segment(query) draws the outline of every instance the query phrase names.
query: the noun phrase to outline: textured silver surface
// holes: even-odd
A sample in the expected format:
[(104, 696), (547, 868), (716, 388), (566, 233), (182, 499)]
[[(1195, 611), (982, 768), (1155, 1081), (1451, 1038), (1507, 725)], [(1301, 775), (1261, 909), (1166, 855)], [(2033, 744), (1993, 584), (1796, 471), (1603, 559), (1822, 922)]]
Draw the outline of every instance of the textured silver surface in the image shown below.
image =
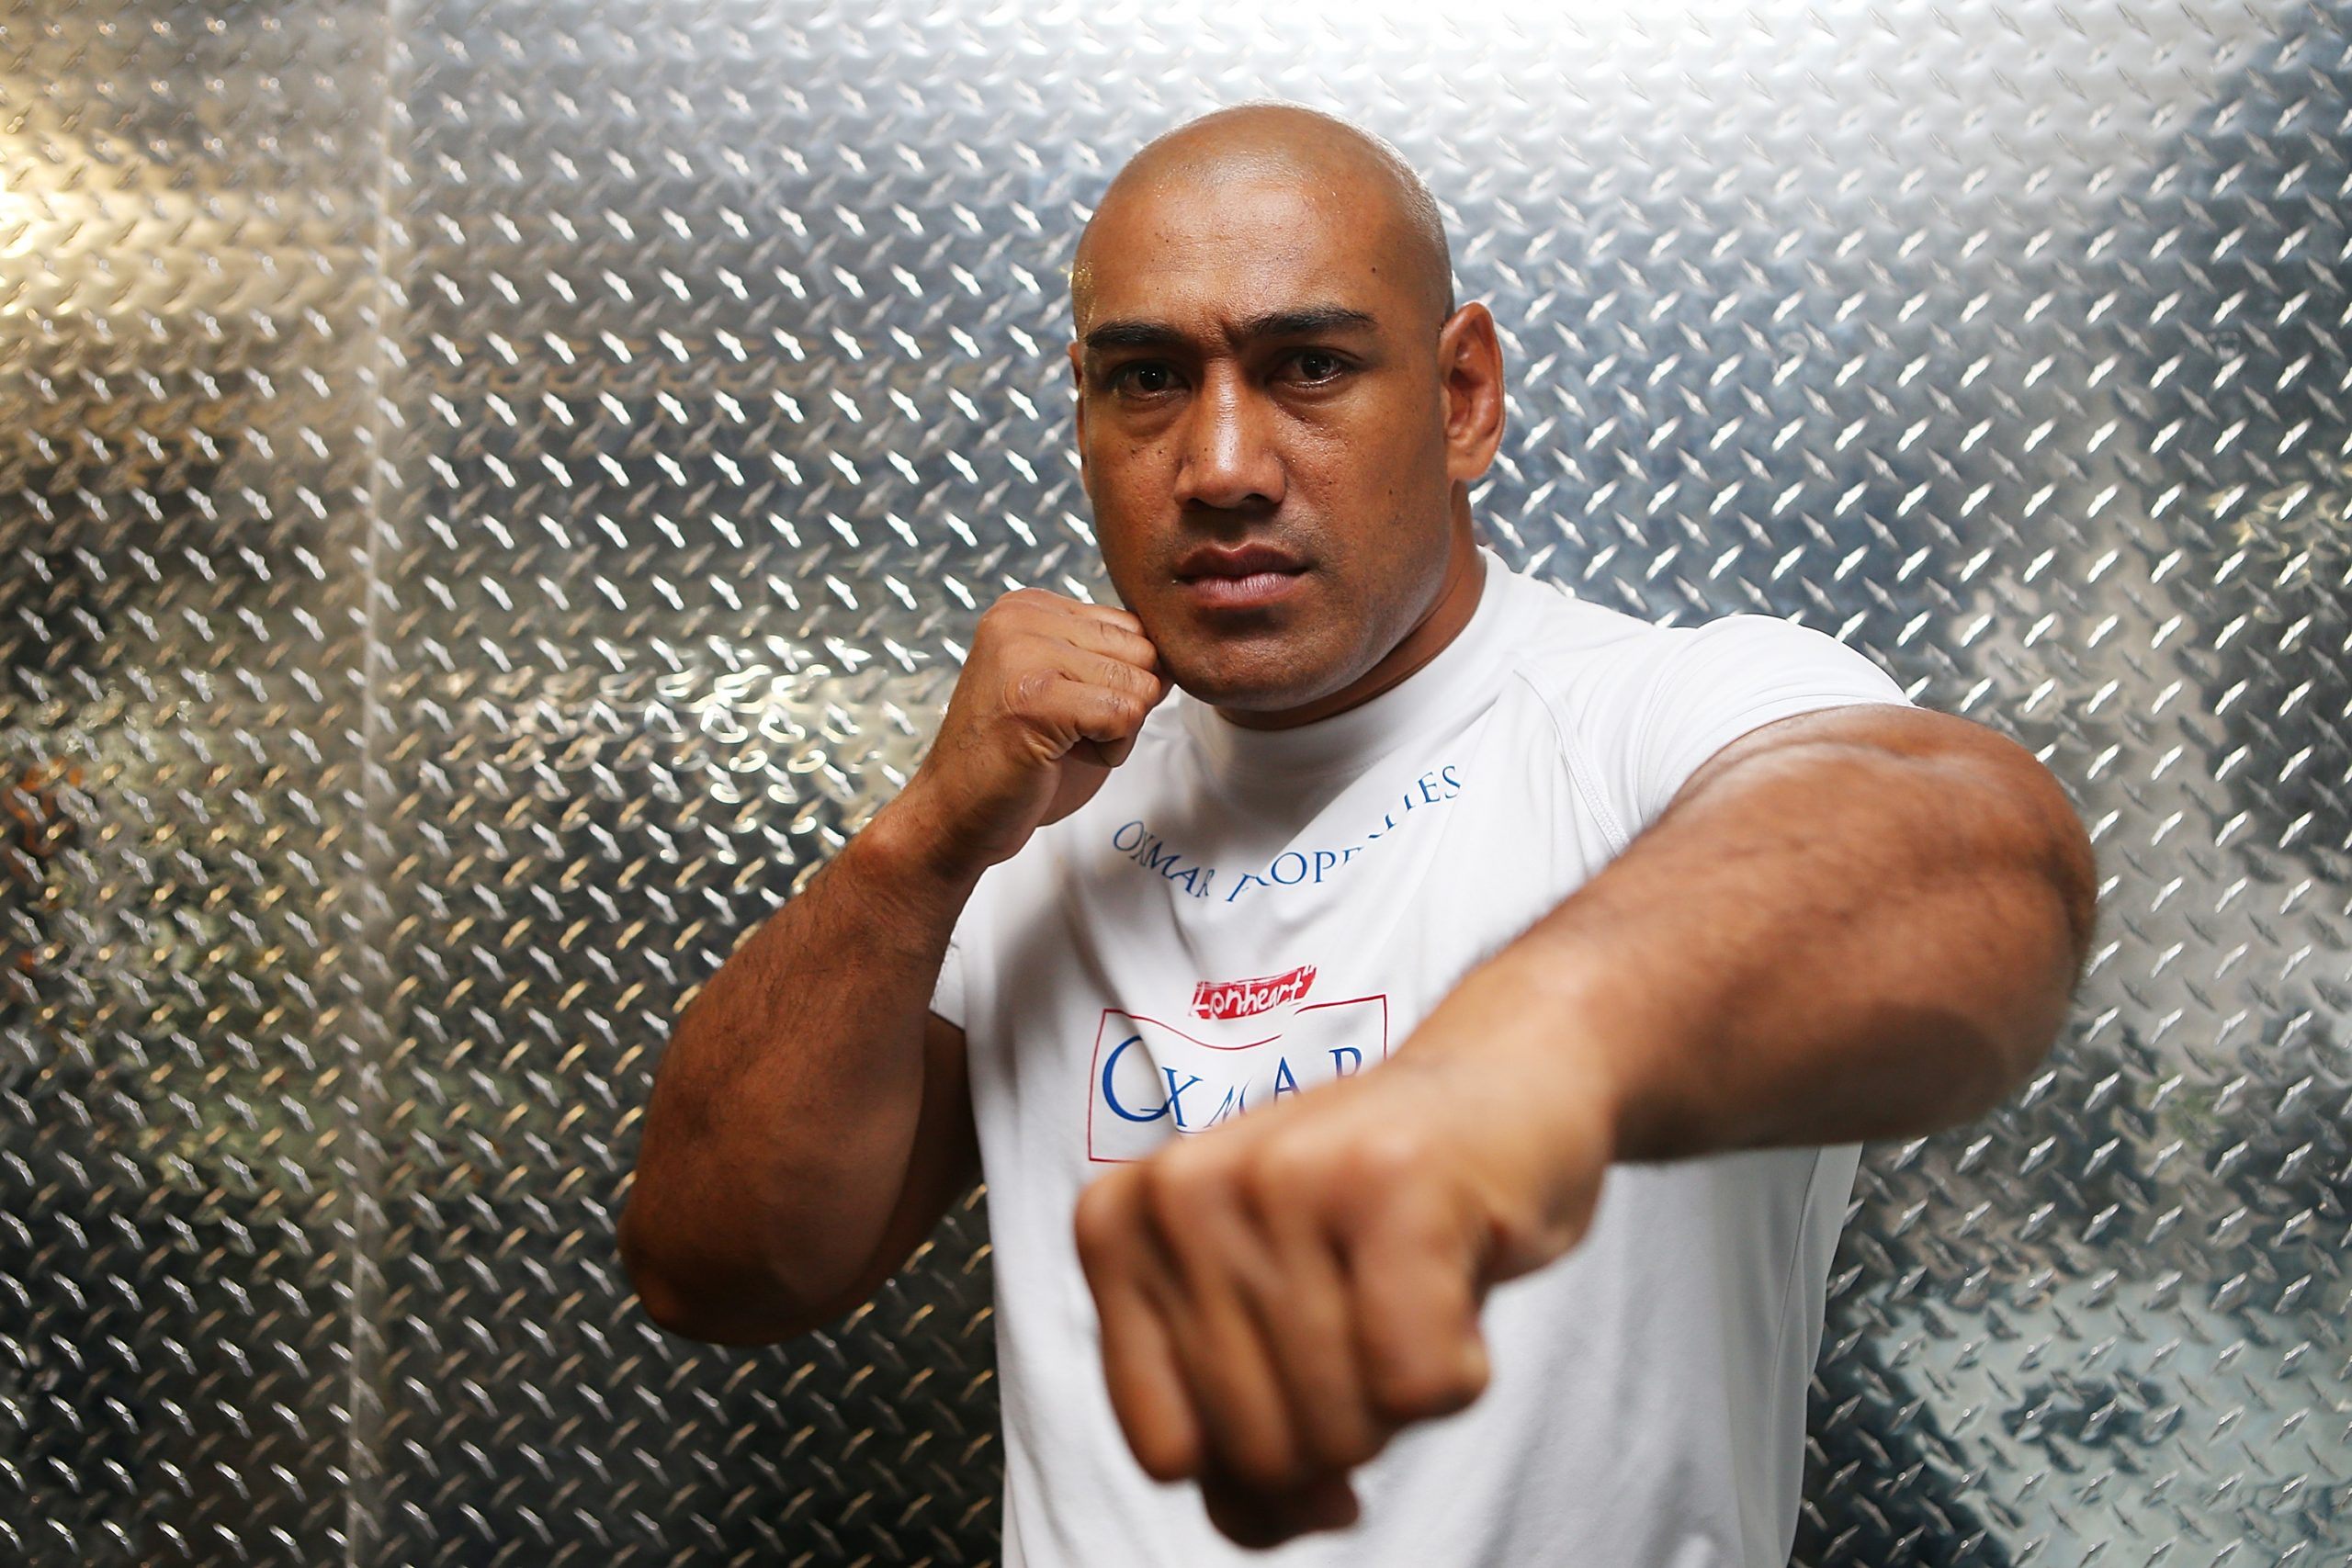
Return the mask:
[(1678, 620), (1751, 607), (1795, 615), (1871, 652), (1924, 701), (2018, 736), (2077, 792), (2108, 876), (2102, 943), (2064, 1043), (2020, 1102), (1954, 1135), (1871, 1152), (1834, 1282), (1797, 1557), (1804, 1563), (2342, 1562), (2352, 1545), (2352, 1286), (2342, 1261), (2352, 1179), (2352, 12), (2340, 5), (1935, 3), (1284, 8), (581, 4), (35, 4), (0, 9), (0, 1561), (34, 1563), (987, 1562), (996, 1555), (998, 1460), (981, 1195), (867, 1309), (830, 1333), (760, 1353), (670, 1340), (635, 1313), (611, 1241), (652, 1061), (683, 998), (906, 774), (944, 699), (977, 608), (1014, 582), (1100, 592), (1057, 356), (1073, 234), (1115, 163), (1151, 131), (1215, 104), (1273, 95), (1340, 108), (1396, 140), (1447, 205), (1464, 289), (1493, 302), (1513, 366), (1512, 434), (1480, 502), (1498, 548), (1609, 603)]

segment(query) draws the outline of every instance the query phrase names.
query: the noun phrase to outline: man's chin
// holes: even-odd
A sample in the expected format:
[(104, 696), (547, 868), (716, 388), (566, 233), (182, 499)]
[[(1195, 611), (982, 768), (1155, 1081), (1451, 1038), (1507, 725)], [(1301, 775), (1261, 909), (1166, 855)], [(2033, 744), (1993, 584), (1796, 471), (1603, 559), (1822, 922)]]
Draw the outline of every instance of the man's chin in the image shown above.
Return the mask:
[(1295, 665), (1285, 668), (1237, 670), (1175, 667), (1170, 671), (1175, 685), (1196, 700), (1229, 714), (1272, 717), (1313, 704), (1346, 684), (1328, 678), (1302, 680)]

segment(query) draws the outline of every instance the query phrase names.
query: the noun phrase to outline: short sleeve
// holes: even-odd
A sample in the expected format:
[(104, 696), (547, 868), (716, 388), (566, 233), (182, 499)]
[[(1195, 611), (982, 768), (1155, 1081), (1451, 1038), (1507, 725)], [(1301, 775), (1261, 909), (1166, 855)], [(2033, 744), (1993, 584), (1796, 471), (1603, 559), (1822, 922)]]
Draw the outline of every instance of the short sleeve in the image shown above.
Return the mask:
[(961, 944), (956, 936), (951, 936), (931, 998), (930, 1012), (958, 1028), (964, 1027), (967, 1010), (965, 976)]
[(1785, 619), (1738, 614), (1690, 628), (1657, 627), (1636, 637), (1605, 666), (1585, 701), (1578, 727), (1601, 803), (1628, 840), (1659, 816), (1686, 781), (1715, 752), (1755, 728), (1803, 713), (1854, 704), (1910, 705), (1901, 688), (1871, 660), (1826, 635)]
[(1005, 867), (993, 865), (979, 877), (952, 931), (932, 996), (930, 1012), (960, 1029), (967, 1029), (973, 986), (978, 966), (985, 965), (989, 949), (984, 936), (987, 915), (983, 912), (998, 893)]

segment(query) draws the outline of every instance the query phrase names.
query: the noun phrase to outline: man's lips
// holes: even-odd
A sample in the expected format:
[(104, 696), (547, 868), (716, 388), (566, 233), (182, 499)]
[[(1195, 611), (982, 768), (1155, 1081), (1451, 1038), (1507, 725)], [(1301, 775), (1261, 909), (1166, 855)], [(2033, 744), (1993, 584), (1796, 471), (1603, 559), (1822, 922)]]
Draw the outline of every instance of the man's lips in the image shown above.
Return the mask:
[(1176, 562), (1176, 574), (1180, 581), (1193, 582), (1208, 579), (1244, 579), (1266, 573), (1294, 575), (1306, 570), (1306, 564), (1288, 552), (1269, 544), (1250, 543), (1235, 546), (1201, 546), (1188, 552)]
[(1250, 609), (1267, 605), (1290, 594), (1307, 568), (1304, 561), (1279, 547), (1260, 542), (1233, 546), (1204, 546), (1186, 553), (1177, 563), (1176, 576), (1195, 605), (1203, 609)]

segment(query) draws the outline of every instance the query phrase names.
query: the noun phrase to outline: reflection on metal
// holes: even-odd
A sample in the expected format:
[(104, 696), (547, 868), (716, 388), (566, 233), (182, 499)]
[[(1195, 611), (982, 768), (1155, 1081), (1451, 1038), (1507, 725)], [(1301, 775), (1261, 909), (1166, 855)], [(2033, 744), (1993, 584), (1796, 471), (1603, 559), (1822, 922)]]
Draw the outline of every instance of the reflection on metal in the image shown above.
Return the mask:
[(1384, 11), (1344, 21), (1103, 8), (1033, 24), (1015, 7), (197, 5), (85, 3), (20, 9), (0, 29), (0, 1558), (34, 1563), (990, 1562), (999, 1521), (984, 1207), (977, 1193), (871, 1306), (824, 1336), (756, 1353), (669, 1340), (634, 1311), (611, 1242), (651, 1061), (683, 998), (912, 767), (978, 607), (1012, 582), (1102, 592), (1066, 434), (1061, 280), (1077, 225), (1123, 152), (1185, 113), (1255, 96), (1302, 97), (1352, 113), (1401, 144), (1449, 208), (1464, 291), (1493, 302), (1515, 370), (1511, 439), (1480, 500), (1498, 548), (1606, 602), (1675, 620), (1752, 608), (1798, 615), (1872, 652), (1926, 702), (2019, 736), (2062, 773), (2097, 827), (2108, 885), (2099, 950), (2061, 1050), (2019, 1101), (1970, 1130), (1871, 1154), (1834, 1283), (1797, 1558), (1820, 1564), (2321, 1561), (2348, 1539), (2346, 1223), (2352, 709), (2352, 18), (2340, 5), (1925, 3)]

